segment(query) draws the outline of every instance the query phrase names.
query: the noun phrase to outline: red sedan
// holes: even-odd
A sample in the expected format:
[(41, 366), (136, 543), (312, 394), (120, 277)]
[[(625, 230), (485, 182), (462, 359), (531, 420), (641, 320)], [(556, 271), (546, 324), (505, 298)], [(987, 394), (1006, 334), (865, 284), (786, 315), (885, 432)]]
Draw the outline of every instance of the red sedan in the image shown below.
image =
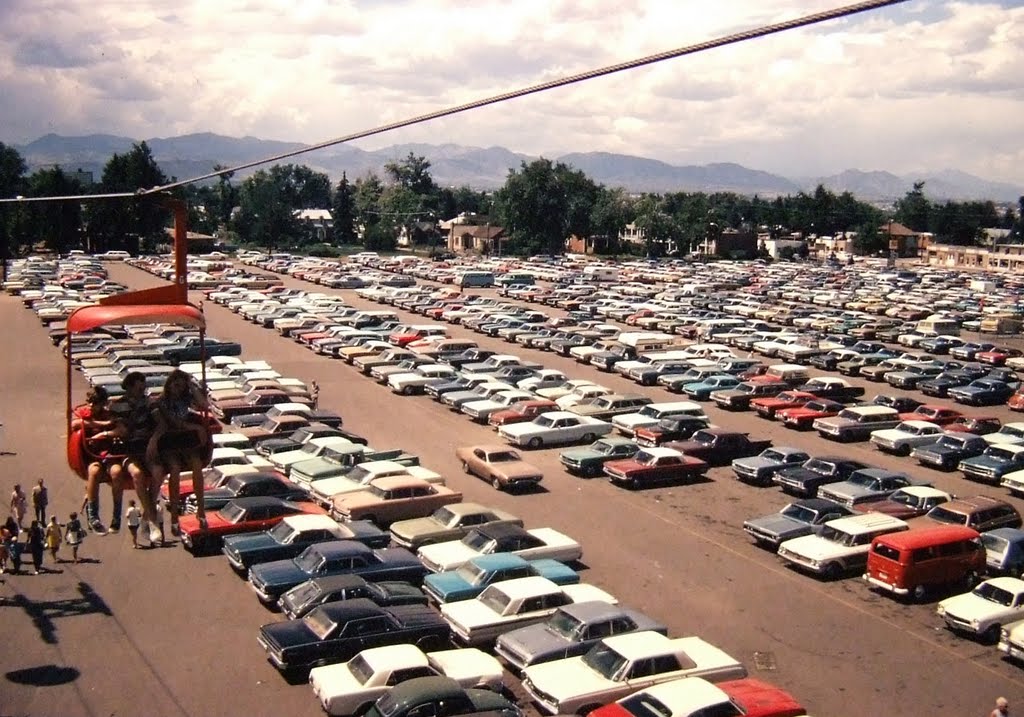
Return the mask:
[(195, 514), (182, 515), (179, 522), (183, 546), (193, 554), (197, 554), (220, 549), (224, 535), (228, 535), (268, 530), (289, 515), (306, 514), (327, 514), (325, 510), (312, 502), (294, 502), (272, 497), (252, 497), (235, 499), (218, 511), (206, 514), (207, 526), (202, 528)]
[(963, 416), (961, 412), (954, 409), (936, 405), (928, 404), (923, 404), (911, 412), (898, 414), (901, 421), (916, 420), (920, 420), (927, 421), (942, 426), (950, 424)]

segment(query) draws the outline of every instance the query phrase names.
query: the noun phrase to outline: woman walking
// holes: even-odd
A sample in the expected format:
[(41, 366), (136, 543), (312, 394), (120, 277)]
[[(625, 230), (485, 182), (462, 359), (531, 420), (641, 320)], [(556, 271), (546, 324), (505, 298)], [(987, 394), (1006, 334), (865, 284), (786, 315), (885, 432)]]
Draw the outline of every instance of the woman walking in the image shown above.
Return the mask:
[(45, 531), (45, 547), (49, 550), (54, 563), (60, 562), (58, 559), (58, 551), (62, 543), (62, 531), (61, 527), (57, 521), (57, 516), (52, 515)]
[(24, 529), (23, 522), (28, 509), (28, 502), (25, 493), (23, 492), (20, 484), (15, 484), (11, 497), (10, 504), (11, 512), (15, 518), (19, 529)]
[(38, 575), (42, 568), (45, 546), (45, 539), (44, 530), (37, 520), (32, 520), (28, 532), (28, 538), (27, 542), (32, 558), (34, 569), (33, 575)]
[(69, 520), (65, 527), (65, 541), (71, 546), (73, 558), (73, 562), (77, 564), (79, 562), (78, 551), (83, 538), (84, 532), (80, 521), (76, 512), (70, 514)]

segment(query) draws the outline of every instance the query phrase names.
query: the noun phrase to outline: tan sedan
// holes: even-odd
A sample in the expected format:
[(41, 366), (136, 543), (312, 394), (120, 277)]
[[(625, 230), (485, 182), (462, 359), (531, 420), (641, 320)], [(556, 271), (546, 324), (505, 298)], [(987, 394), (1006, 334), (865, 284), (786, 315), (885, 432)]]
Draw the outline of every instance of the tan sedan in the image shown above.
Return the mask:
[(505, 445), (479, 445), (458, 448), (455, 453), (466, 473), (477, 476), (490, 483), (496, 490), (508, 490), (529, 487), (539, 484), (543, 477), (540, 469), (523, 460), (517, 451)]

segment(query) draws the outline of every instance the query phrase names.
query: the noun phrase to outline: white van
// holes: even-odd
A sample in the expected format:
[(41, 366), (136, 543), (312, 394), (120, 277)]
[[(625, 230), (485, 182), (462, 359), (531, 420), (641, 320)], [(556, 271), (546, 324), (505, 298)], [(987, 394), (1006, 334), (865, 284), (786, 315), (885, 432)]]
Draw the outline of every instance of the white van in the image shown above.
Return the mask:
[(583, 275), (585, 280), (593, 281), (612, 282), (619, 280), (619, 273), (617, 269), (609, 267), (588, 266), (583, 269)]
[(943, 335), (958, 336), (960, 332), (961, 326), (959, 321), (943, 316), (935, 315), (918, 321), (915, 328), (917, 333), (927, 336), (934, 336)]

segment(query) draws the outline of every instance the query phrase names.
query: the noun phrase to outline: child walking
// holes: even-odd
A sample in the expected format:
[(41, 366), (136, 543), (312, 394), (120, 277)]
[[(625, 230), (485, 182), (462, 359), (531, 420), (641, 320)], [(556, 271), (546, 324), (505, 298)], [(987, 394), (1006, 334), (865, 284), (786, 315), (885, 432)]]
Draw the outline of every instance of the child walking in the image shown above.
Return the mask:
[(84, 531), (77, 512), (71, 512), (69, 520), (65, 527), (65, 541), (70, 545), (72, 550), (73, 562), (77, 564), (79, 562), (78, 551), (84, 535)]
[(139, 549), (138, 538), (138, 534), (141, 521), (141, 512), (134, 499), (131, 499), (125, 515), (125, 519), (131, 536), (134, 549)]
[(55, 563), (59, 562), (57, 555), (62, 543), (62, 531), (61, 527), (57, 521), (56, 515), (52, 515), (45, 531), (45, 546), (49, 551), (54, 562)]

